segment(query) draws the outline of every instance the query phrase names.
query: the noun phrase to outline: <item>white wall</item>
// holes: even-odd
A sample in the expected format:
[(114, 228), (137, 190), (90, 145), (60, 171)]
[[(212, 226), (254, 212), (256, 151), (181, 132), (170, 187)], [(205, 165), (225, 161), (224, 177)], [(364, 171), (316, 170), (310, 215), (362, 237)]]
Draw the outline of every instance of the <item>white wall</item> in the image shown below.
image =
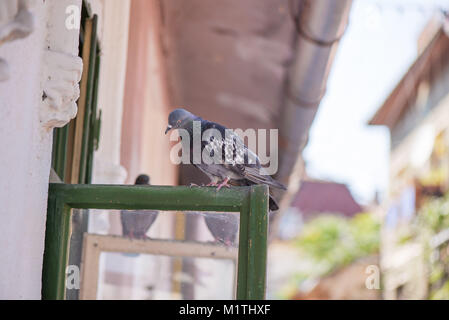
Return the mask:
[[(42, 128), (39, 123), (39, 101), (42, 95), (40, 80), (42, 50), (36, 50), (43, 44), (45, 33), (44, 26), (38, 22), (32, 35), (27, 38), (6, 44), (0, 48), (0, 55), (9, 63), (10, 79), (0, 83), (0, 203), (0, 277), (0, 299), (40, 298), (40, 280), (44, 243), (43, 239), (45, 223), (46, 199), (48, 184), (48, 175), (50, 167), (51, 133)], [(41, 5), (35, 11), (37, 20), (42, 19), (44, 13)]]
[[(0, 299), (41, 299), (41, 280), (45, 229), (48, 182), (51, 162), (52, 130), (53, 125), (63, 125), (70, 117), (74, 116), (74, 100), (78, 94), (77, 79), (80, 73), (80, 62), (75, 56), (78, 43), (78, 30), (69, 32), (60, 24), (64, 22), (66, 6), (72, 4), (79, 6), (81, 0), (57, 0), (37, 1), (1, 0), (0, 11), (10, 4), (12, 9), (18, 3), (27, 4), (34, 17), (34, 29), (30, 36), (0, 45), (0, 56), (9, 66), (9, 79), (0, 82), (0, 219)], [(0, 15), (0, 36), (9, 20)], [(56, 83), (61, 89), (55, 89), (55, 82), (49, 81), (47, 75), (62, 76)], [(43, 101), (43, 90), (48, 90), (48, 97)]]

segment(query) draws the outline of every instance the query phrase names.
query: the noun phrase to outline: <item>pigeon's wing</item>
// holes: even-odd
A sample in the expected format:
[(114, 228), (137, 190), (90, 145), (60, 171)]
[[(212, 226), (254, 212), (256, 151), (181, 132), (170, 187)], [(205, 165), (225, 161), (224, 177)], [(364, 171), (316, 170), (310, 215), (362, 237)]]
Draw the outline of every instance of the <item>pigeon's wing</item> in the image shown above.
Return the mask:
[(140, 211), (136, 212), (135, 221), (136, 225), (135, 227), (136, 233), (144, 235), (145, 234), (146, 234), (149, 229), (156, 219), (158, 214), (158, 212), (156, 211), (152, 211), (147, 210), (143, 211)]
[[(203, 120), (201, 129), (202, 131), (201, 152), (201, 163), (193, 164), (208, 175), (211, 179), (211, 181), (216, 181), (215, 177), (219, 179), (223, 179), (226, 177), (231, 177), (235, 179), (241, 178), (236, 173), (236, 172), (226, 166), (228, 145), (226, 143), (226, 137), (229, 133), (225, 127), (216, 123)], [(209, 158), (207, 162), (202, 156), (207, 154)]]
[(264, 174), (264, 168), (259, 166), (252, 165), (248, 165), (236, 164), (233, 168), (241, 174), (245, 178), (257, 184), (265, 184), (279, 189), (286, 190), (286, 187), (282, 184), (271, 177), (270, 175)]
[(132, 234), (136, 236), (142, 236), (146, 234), (146, 233), (157, 218), (158, 212), (156, 211), (149, 211), (147, 210), (143, 211), (131, 210), (122, 210), (120, 213), (121, 222), (122, 226), (122, 234), (125, 236), (130, 236), (132, 232)]
[(120, 213), (120, 217), (122, 226), (122, 232), (123, 236), (129, 236), (133, 231), (134, 233), (135, 225), (135, 214), (131, 211), (126, 210), (122, 210)]
[(225, 153), (224, 155), (225, 147), (225, 142), (226, 130), (228, 129), (221, 125), (216, 123), (203, 120), (202, 123), (202, 134), (201, 151), (207, 153), (211, 158), (216, 157), (220, 157), (216, 159), (224, 162), (225, 158)]
[[(225, 165), (248, 164), (260, 167), (260, 163), (257, 155), (247, 148), (240, 137), (231, 130), (217, 123), (204, 121), (202, 127), (203, 133), (202, 150), (209, 154), (212, 157), (217, 155), (217, 160), (220, 160), (220, 164)], [(214, 136), (214, 132), (207, 131), (211, 129), (215, 129), (218, 136)]]
[[(260, 164), (258, 156), (246, 146), (240, 137), (232, 131), (217, 123), (202, 120), (202, 125), (203, 139), (201, 147), (202, 152), (206, 151), (212, 157), (216, 156), (221, 163), (207, 164), (201, 164), (202, 170), (207, 172), (212, 175), (220, 177), (228, 177), (235, 180), (243, 179), (247, 179), (257, 184), (265, 184), (285, 190), (285, 186), (275, 180), (269, 175), (266, 174), (264, 169)], [(214, 136), (213, 130), (210, 135), (204, 133), (209, 129), (217, 130), (218, 137)]]
[(258, 156), (244, 144), (242, 140), (233, 132), (232, 135), (228, 135), (226, 142), (228, 145), (232, 143), (233, 149), (233, 158), (234, 162), (225, 165), (244, 178), (249, 180), (257, 184), (266, 184), (276, 188), (286, 190), (285, 186), (272, 178), (271, 176), (267, 174), (265, 170), (260, 164)]
[(205, 221), (208, 228), (211, 233), (215, 239), (223, 243), (227, 243), (234, 244), (237, 236), (239, 227), (238, 218), (233, 214), (221, 214), (215, 213), (213, 214), (209, 214), (205, 216)]

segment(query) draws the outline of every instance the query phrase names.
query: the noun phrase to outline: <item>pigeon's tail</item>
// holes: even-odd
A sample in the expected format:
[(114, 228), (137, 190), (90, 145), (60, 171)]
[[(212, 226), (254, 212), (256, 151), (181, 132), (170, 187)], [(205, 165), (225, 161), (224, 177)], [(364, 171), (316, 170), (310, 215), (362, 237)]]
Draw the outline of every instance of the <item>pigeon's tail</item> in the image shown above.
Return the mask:
[(269, 207), (270, 211), (276, 211), (280, 208), (279, 207), (277, 203), (271, 195), (270, 194), (269, 201)]
[(276, 188), (282, 189), (283, 190), (287, 190), (286, 186), (274, 179), (270, 176), (268, 176), (270, 181), (268, 184), (267, 182), (267, 184), (272, 186)]
[[(249, 186), (258, 184), (250, 180), (244, 179), (241, 180), (231, 180), (230, 183), (231, 185), (238, 186)], [(271, 193), (271, 189), (270, 191), (269, 198), (269, 207), (270, 211), (277, 211), (279, 208), (277, 201), (274, 198)]]
[(258, 168), (245, 167), (245, 171), (244, 174), (247, 179), (259, 184), (265, 184), (279, 189), (286, 190), (288, 189), (281, 183), (272, 178), (270, 175), (261, 174)]

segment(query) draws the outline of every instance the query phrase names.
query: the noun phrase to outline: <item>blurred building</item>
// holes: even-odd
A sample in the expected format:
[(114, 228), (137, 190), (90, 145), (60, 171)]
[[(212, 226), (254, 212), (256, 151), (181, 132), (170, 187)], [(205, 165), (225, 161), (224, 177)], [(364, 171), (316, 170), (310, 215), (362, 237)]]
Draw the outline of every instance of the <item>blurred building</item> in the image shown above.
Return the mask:
[[(353, 197), (349, 189), (345, 184), (308, 178), (303, 181), (289, 208), (282, 217), (277, 238), (271, 243), (270, 258), (268, 262), (270, 275), (269, 280), (270, 294), (284, 294), (290, 299), (306, 300), (311, 299), (324, 299), (334, 300), (345, 299), (349, 300), (356, 299), (380, 299), (380, 290), (369, 290), (365, 284), (367, 277), (366, 269), (379, 264), (379, 258), (377, 252), (370, 252), (353, 259), (349, 259), (345, 265), (333, 265), (330, 270), (319, 271), (327, 262), (328, 256), (321, 256), (321, 261), (314, 261), (298, 244), (308, 224), (316, 222), (315, 218), (325, 218), (327, 223), (322, 224), (322, 229), (314, 229), (312, 238), (316, 240), (312, 245), (309, 241), (308, 248), (323, 249), (327, 247), (325, 243), (333, 238), (344, 239), (350, 243), (351, 235), (343, 228), (339, 229), (340, 224), (332, 224), (337, 218), (340, 223), (346, 223), (353, 217), (369, 209), (360, 205)], [(337, 255), (341, 248), (332, 247), (332, 251)], [(288, 255), (288, 261), (281, 258)], [(360, 232), (366, 233), (368, 229)], [(307, 276), (302, 280), (297, 280)]]
[(298, 191), (286, 212), (283, 215), (279, 229), (278, 236), (283, 239), (293, 238), (300, 234), (301, 227), (303, 222), (317, 217), (321, 214), (332, 214), (350, 217), (363, 211), (362, 207), (353, 197), (348, 187), (344, 184), (328, 181), (308, 179), (302, 181)]
[(420, 36), (418, 46), (418, 56), (369, 123), (373, 125), (385, 125), (390, 129), (391, 137), (390, 193), (388, 202), (383, 205), (384, 209), (382, 263), (384, 273), (385, 297), (391, 299), (411, 298), (418, 299), (427, 297), (427, 267), (424, 257), (423, 246), (412, 239), (405, 241), (406, 235), (411, 232), (411, 224), (415, 219), (418, 210), (428, 197), (442, 196), (448, 190), (449, 182), (449, 57), (447, 53), (449, 49), (449, 39), (445, 19), (436, 18), (431, 20)]
[(299, 190), (292, 202), (291, 206), (297, 208), (303, 215), (305, 219), (309, 219), (321, 213), (336, 213), (334, 214), (350, 217), (362, 211), (362, 207), (356, 202), (347, 186), (345, 184), (328, 181), (310, 180), (306, 180), (302, 182)]
[(379, 260), (377, 255), (372, 255), (356, 261), (345, 267), (341, 268), (322, 278), (320, 280), (309, 292), (298, 292), (291, 298), (297, 300), (381, 300), (381, 291), (374, 289), (368, 290), (366, 286), (367, 274), (367, 270), (374, 265), (378, 265)]

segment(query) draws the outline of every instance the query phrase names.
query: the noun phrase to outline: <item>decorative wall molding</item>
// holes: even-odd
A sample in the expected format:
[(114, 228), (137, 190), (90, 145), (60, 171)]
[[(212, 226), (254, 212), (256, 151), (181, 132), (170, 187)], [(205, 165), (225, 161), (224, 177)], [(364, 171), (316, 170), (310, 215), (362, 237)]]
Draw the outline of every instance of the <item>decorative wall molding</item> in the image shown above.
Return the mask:
[[(0, 46), (7, 42), (26, 37), (34, 30), (34, 17), (30, 10), (31, 6), (32, 8), (36, 0), (2, 0), (0, 3)], [(8, 64), (5, 60), (0, 58), (0, 82), (9, 79), (9, 69)]]
[(42, 68), (42, 103), (40, 109), (40, 120), (41, 124), (45, 129), (49, 130), (56, 127), (62, 127), (77, 115), (77, 106), (76, 102), (79, 98), (80, 92), (79, 82), (81, 78), (83, 66), (82, 60), (78, 55), (79, 37), (80, 29), (66, 27), (68, 15), (67, 10), (68, 7), (78, 6), (80, 13), (82, 0), (46, 0), (44, 4), (47, 15), (46, 27), (47, 31), (47, 36), (43, 46), (45, 49), (43, 53)]
[(82, 73), (83, 63), (80, 57), (69, 54), (57, 52), (50, 50), (45, 50), (44, 55), (43, 73), (44, 79), (42, 98), (42, 106), (40, 112), (40, 121), (43, 126), (49, 129), (63, 126), (76, 116), (77, 110), (76, 102), (80, 94), (79, 83)]

